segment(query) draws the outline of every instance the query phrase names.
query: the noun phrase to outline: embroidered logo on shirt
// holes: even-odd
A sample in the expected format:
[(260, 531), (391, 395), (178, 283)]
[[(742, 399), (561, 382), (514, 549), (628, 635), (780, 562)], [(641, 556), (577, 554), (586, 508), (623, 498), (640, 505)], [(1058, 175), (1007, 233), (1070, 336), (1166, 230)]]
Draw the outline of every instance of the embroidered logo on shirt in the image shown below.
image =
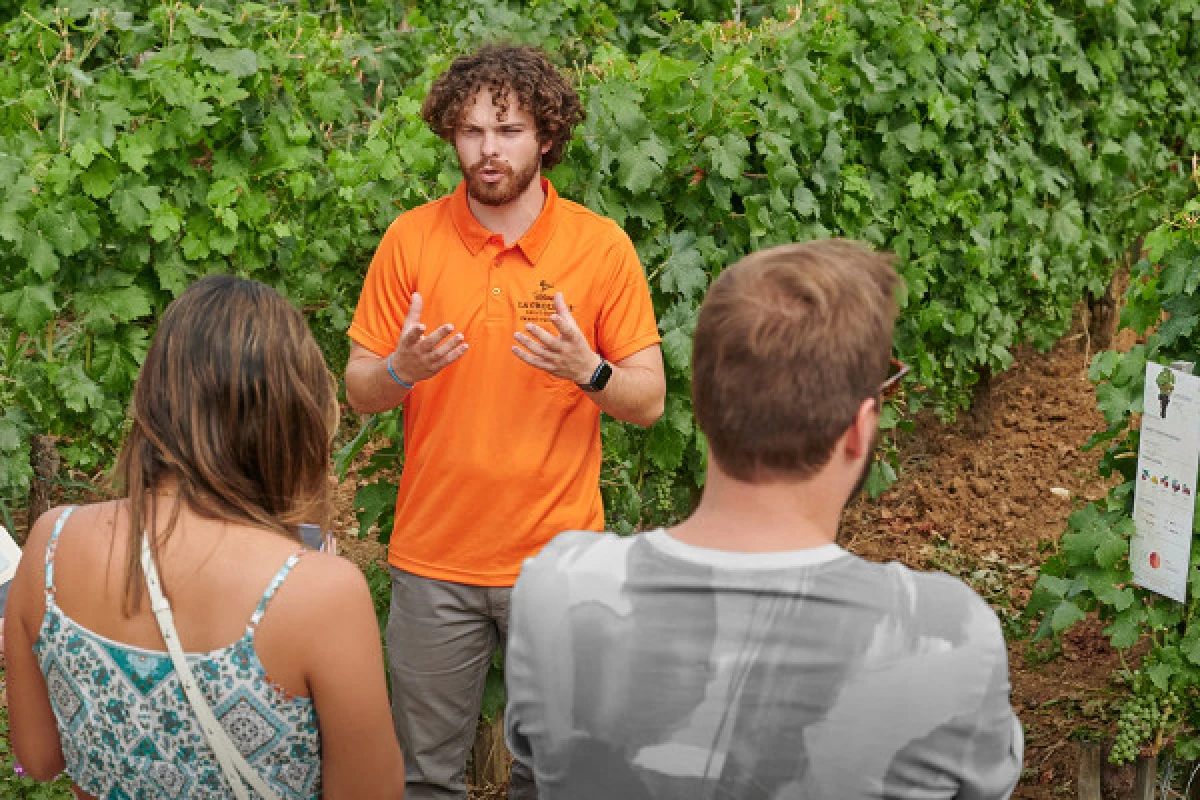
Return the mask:
[[(541, 279), (532, 291), (528, 300), (519, 300), (516, 305), (521, 322), (538, 324), (553, 329), (553, 324), (549, 318), (555, 313), (554, 302), (555, 285), (545, 279)], [(571, 313), (575, 312), (575, 306), (568, 302), (568, 307)]]

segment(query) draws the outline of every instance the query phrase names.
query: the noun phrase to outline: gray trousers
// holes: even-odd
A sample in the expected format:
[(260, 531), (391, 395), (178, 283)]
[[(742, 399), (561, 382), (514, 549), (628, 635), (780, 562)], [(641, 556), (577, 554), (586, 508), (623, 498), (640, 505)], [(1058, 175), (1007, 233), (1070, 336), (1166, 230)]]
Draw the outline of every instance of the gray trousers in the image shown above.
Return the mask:
[[(479, 587), (427, 578), (391, 567), (392, 593), (386, 639), (391, 683), (393, 720), (405, 760), (407, 800), (462, 800), (466, 799), (465, 766), (477, 727), (485, 681), (495, 649), (507, 639), (511, 587)], [(536, 800), (536, 786), (530, 769), (519, 761), (513, 761), (508, 797), (512, 800)]]

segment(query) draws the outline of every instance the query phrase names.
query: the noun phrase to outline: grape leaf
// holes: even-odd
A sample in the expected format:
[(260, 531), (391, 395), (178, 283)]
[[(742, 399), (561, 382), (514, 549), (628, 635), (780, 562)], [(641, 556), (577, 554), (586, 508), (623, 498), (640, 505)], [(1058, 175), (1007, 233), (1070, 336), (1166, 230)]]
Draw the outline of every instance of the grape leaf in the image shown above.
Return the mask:
[(14, 321), (18, 330), (33, 333), (39, 331), (44, 323), (51, 318), (58, 308), (51, 290), (47, 286), (34, 284), (26, 286), (0, 294), (0, 318), (7, 318)]
[(200, 52), (199, 56), (202, 61), (217, 70), (242, 78), (248, 77), (257, 73), (259, 69), (258, 57), (254, 51), (246, 48), (219, 48)]

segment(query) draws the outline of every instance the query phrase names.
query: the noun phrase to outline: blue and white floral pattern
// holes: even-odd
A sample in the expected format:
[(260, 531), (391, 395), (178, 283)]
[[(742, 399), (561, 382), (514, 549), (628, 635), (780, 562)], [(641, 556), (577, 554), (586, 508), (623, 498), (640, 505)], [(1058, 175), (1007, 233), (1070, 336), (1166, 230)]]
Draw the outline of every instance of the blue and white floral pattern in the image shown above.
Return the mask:
[[(230, 787), (203, 734), (178, 679), (169, 655), (113, 641), (80, 626), (60, 610), (55, 601), (54, 558), (62, 526), (73, 509), (67, 509), (57, 522), (46, 551), (46, 611), (35, 649), (55, 713), (68, 773), (82, 789), (104, 800), (166, 798), (217, 800), (232, 796)], [(186, 655), (200, 687), (220, 723), (249, 763), (283, 799), (304, 800), (320, 797), (321, 746), (315, 711), (310, 698), (290, 696), (270, 681), (254, 647), (255, 630), (272, 597), (302, 554), (295, 554), (280, 569), (261, 598), (242, 638), (231, 645), (207, 653)]]

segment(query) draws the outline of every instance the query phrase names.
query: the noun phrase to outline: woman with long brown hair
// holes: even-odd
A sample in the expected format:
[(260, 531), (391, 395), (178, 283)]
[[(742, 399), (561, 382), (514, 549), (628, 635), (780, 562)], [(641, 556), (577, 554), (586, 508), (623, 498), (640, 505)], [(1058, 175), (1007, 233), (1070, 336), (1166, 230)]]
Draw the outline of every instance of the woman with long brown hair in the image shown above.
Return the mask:
[(337, 414), (335, 386), (301, 314), (273, 289), (252, 281), (217, 275), (197, 282), (167, 308), (134, 388), (131, 427), (117, 466), (120, 500), (49, 511), (34, 524), (9, 600), (6, 627), (11, 734), (15, 754), (31, 776), (46, 781), (65, 768), (81, 797), (178, 797), (378, 798), (403, 796), (403, 767), (389, 712), (380, 642), (369, 591), (358, 568), (341, 558), (304, 550), (296, 526), (329, 521), (328, 463)]

